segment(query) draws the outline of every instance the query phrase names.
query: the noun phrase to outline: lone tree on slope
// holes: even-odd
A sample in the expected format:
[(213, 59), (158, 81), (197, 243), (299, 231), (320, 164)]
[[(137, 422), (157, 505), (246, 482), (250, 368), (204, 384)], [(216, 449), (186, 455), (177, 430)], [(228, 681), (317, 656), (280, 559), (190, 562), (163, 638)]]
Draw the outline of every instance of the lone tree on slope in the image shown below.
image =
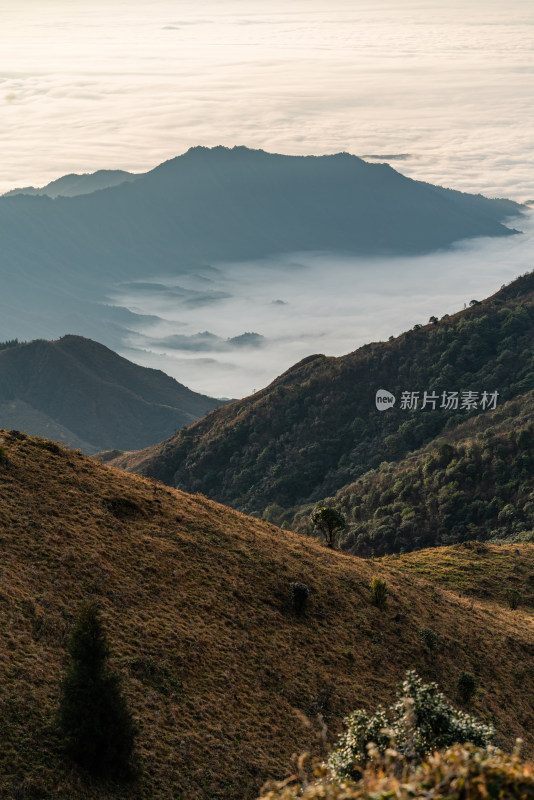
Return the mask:
[(95, 774), (118, 778), (125, 778), (131, 776), (131, 762), (136, 728), (121, 691), (120, 679), (108, 666), (109, 648), (97, 605), (94, 601), (82, 603), (68, 646), (71, 663), (62, 683), (58, 721), (64, 740), (66, 753), (80, 766)]
[(339, 534), (346, 526), (346, 521), (343, 515), (333, 507), (323, 506), (315, 509), (311, 517), (312, 523), (321, 531), (329, 548), (335, 548)]

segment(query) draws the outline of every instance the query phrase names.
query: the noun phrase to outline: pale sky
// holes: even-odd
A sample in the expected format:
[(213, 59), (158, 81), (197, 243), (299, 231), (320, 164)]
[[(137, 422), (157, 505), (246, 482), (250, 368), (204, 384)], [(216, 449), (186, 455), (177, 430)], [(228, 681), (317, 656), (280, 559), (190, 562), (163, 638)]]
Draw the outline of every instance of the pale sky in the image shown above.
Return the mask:
[(453, 187), (523, 200), (534, 199), (534, 3), (530, 0), (459, 0), (439, 1), (387, 0), (269, 0), (217, 0), (201, 4), (163, 0), (108, 0), (102, 2), (71, 0), (0, 0), (0, 191), (22, 185), (41, 185), (66, 173), (111, 168), (143, 171), (196, 145), (239, 144), (285, 153), (314, 154), (348, 151), (357, 154), (406, 154), (410, 157), (392, 162), (405, 174)]

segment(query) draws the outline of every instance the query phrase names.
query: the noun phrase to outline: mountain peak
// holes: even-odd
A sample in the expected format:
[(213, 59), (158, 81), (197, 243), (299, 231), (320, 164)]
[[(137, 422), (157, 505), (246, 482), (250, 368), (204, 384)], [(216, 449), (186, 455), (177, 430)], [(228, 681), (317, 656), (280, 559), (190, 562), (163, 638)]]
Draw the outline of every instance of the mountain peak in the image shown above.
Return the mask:
[(0, 413), (4, 425), (53, 438), (89, 453), (115, 448), (130, 449), (144, 439), (147, 445), (160, 441), (220, 405), (220, 401), (193, 392), (163, 372), (134, 364), (102, 344), (81, 336), (69, 334), (53, 341), (39, 339), (0, 350)]

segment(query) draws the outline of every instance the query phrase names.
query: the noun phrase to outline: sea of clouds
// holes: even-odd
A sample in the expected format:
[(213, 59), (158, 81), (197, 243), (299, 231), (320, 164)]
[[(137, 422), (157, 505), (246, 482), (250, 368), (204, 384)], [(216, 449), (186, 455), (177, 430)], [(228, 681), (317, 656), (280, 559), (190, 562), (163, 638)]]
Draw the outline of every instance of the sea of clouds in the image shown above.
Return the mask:
[(213, 265), (205, 274), (117, 287), (110, 297), (117, 304), (158, 318), (125, 337), (121, 353), (139, 363), (163, 370), (195, 389), (211, 395), (239, 397), (260, 389), (294, 363), (314, 352), (340, 356), (367, 342), (385, 340), (420, 323), (427, 323), (431, 315), (441, 316), (459, 311), (472, 300), (481, 300), (497, 291), (501, 285), (534, 268), (534, 213), (511, 222), (524, 233), (506, 238), (481, 238), (459, 243), (449, 251), (414, 257), (365, 259), (342, 257), (334, 253), (299, 253), (253, 262)]
[[(534, 4), (527, 0), (339, 0), (274, 0), (268, 4), (247, 0), (208, 0), (202, 5), (184, 0), (95, 0), (89, 4), (67, 0), (26, 0), (0, 6), (0, 193), (16, 186), (41, 185), (67, 173), (115, 167), (141, 173), (195, 145), (244, 145), (288, 154), (319, 154), (346, 151), (375, 160), (385, 160), (410, 177), (473, 192), (525, 201), (534, 199), (534, 50)], [(384, 339), (436, 314), (452, 313), (473, 299), (480, 299), (534, 265), (532, 219), (516, 223), (525, 234), (507, 239), (471, 241), (449, 252), (412, 259), (356, 260), (333, 254), (291, 254), (252, 264), (211, 265), (212, 270), (172, 285), (151, 273), (142, 285), (122, 285), (109, 290), (110, 301), (158, 319), (126, 336), (121, 352), (140, 363), (160, 367), (194, 388), (217, 396), (239, 396), (261, 387), (297, 360), (313, 352), (342, 354), (369, 340)]]
[(42, 185), (64, 174), (112, 167), (141, 172), (196, 145), (245, 145), (284, 153), (307, 154), (348, 151), (358, 155), (405, 156), (401, 168), (406, 174), (439, 184), (522, 200), (534, 199), (534, 105), (531, 98), (534, 81), (534, 4), (529, 0), (378, 0), (274, 0), (268, 4), (247, 0), (209, 0), (200, 6), (187, 0), (98, 0), (88, 3), (65, 0), (28, 0), (0, 5), (0, 192), (22, 185)]

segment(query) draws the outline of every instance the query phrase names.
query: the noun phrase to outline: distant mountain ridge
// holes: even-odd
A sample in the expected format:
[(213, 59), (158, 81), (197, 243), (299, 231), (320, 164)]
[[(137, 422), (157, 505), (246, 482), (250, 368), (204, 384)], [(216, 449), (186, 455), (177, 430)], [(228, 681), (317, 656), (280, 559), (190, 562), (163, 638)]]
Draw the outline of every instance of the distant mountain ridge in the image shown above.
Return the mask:
[(93, 173), (78, 174), (74, 173), (66, 175), (40, 188), (32, 187), (16, 188), (4, 193), (3, 198), (21, 194), (35, 196), (46, 196), (53, 198), (60, 196), (65, 197), (73, 197), (94, 192), (136, 180), (140, 176), (136, 174), (121, 170), (100, 170)]
[[(132, 181), (71, 197), (18, 195), (0, 197), (0, 275), (3, 279), (0, 300), (0, 338), (57, 338), (69, 330), (117, 348), (137, 315), (112, 305), (107, 299), (121, 282), (206, 272), (211, 281), (224, 274), (224, 263), (258, 259), (282, 253), (312, 251), (362, 255), (418, 254), (445, 248), (462, 239), (481, 236), (510, 236), (513, 232), (502, 220), (522, 213), (523, 207), (514, 202), (461, 193), (406, 178), (386, 164), (372, 164), (348, 153), (320, 156), (288, 156), (240, 147), (193, 148)], [(81, 176), (86, 184), (95, 176)], [(78, 180), (68, 176), (60, 181)]]
[(194, 392), (160, 371), (136, 365), (100, 344), (81, 337), (69, 335), (55, 341), (38, 340), (0, 350), (0, 427), (20, 430), (54, 439), (88, 453), (117, 448), (132, 448), (142, 441), (148, 445), (192, 422), (220, 405), (221, 401)]

